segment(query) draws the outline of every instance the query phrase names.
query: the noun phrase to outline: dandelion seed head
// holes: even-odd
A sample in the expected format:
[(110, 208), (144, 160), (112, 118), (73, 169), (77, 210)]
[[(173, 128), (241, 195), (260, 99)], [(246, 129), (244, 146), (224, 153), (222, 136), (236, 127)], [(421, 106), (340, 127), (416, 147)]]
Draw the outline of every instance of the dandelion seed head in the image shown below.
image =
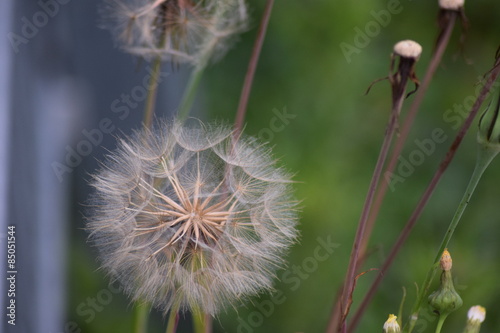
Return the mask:
[(155, 129), (138, 131), (132, 137), (121, 140), (116, 151), (109, 154), (100, 171), (94, 176), (92, 184), (95, 190), (91, 200), (94, 208), (89, 213), (87, 225), (92, 242), (98, 247), (103, 268), (124, 287), (125, 291), (135, 300), (146, 300), (166, 312), (173, 307), (185, 309), (196, 307), (211, 315), (228, 305), (235, 306), (249, 296), (271, 289), (276, 269), (284, 265), (283, 256), (296, 238), (297, 205), (291, 194), (290, 174), (277, 167), (268, 148), (251, 138), (241, 138), (235, 143), (231, 130), (219, 125), (201, 125), (195, 128), (184, 127), (179, 124), (159, 123)]
[(118, 43), (126, 52), (148, 59), (159, 57), (167, 61), (189, 63), (195, 65), (210, 58), (214, 60), (221, 57), (228, 49), (235, 35), (246, 28), (247, 18), (247, 12), (244, 0), (106, 0), (101, 13), (105, 22), (104, 26), (112, 31)]

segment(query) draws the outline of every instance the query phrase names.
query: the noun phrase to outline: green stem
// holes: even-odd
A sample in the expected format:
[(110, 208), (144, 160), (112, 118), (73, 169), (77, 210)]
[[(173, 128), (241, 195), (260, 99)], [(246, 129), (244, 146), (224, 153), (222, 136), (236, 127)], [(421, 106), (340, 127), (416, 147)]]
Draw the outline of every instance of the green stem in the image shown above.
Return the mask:
[(429, 271), (423, 284), (414, 307), (412, 311), (412, 315), (410, 320), (408, 333), (411, 333), (416, 323), (420, 309), (424, 299), (427, 294), (433, 279), (439, 266), (440, 259), (444, 250), (448, 247), (449, 242), (475, 190), (483, 174), (493, 159), (499, 152), (500, 150), (483, 145), (479, 147), (475, 168), (466, 190), (444, 237), (442, 241), (433, 263)]
[(448, 244), (473, 194), (483, 174), (493, 159), (499, 152), (497, 149), (493, 149), (487, 146), (480, 146), (479, 149), (475, 168), (472, 176), (465, 193), (462, 199), (445, 236), (442, 241), (441, 245), (434, 262), (438, 264), (444, 250), (448, 247)]
[(159, 75), (161, 67), (161, 58), (157, 57), (153, 63), (153, 67), (150, 80), (148, 89), (148, 93), (146, 99), (145, 109), (143, 121), (145, 126), (149, 129), (151, 127), (154, 113), (157, 91), (158, 89), (159, 79)]
[(195, 98), (197, 89), (201, 80), (203, 74), (206, 67), (207, 61), (203, 61), (194, 68), (191, 74), (178, 111), (177, 120), (183, 123), (187, 118)]
[(168, 321), (166, 333), (175, 333), (177, 328), (178, 318), (178, 310), (173, 308), (172, 308), (170, 312), (169, 318)]
[(440, 315), (439, 318), (436, 329), (435, 333), (440, 333), (445, 320), (446, 320), (446, 319), (448, 315), (447, 314), (445, 315)]
[(147, 320), (150, 307), (149, 304), (137, 301), (135, 304), (134, 310), (133, 321), (133, 332), (136, 333), (146, 333), (147, 331), (147, 324), (148, 324)]
[(193, 309), (192, 313), (194, 330), (195, 333), (205, 333), (207, 328), (205, 317), (205, 315), (201, 310), (197, 309)]

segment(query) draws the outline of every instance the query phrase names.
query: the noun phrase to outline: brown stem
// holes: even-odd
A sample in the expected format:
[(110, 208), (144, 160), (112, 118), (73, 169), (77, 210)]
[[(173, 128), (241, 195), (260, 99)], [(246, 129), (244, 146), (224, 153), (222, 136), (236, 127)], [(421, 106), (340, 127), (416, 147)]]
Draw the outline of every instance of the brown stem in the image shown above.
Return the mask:
[[(390, 157), (384, 175), (392, 174), (396, 166), (399, 156), (401, 153), (417, 113), (432, 79), (441, 61), (443, 55), (446, 49), (454, 27), (456, 19), (456, 13), (452, 11), (448, 24), (438, 38), (437, 45), (433, 54), (421, 85), (415, 95), (415, 98), (409, 109), (408, 114), (403, 124), (401, 132)], [(389, 182), (383, 180), (377, 192), (367, 225), (365, 236), (362, 242), (361, 252), (365, 253), (380, 209), (388, 188)], [(358, 268), (363, 264), (360, 261)]]
[(211, 315), (207, 314), (205, 314), (205, 322), (206, 324), (205, 329), (205, 333), (212, 333), (213, 331), (213, 319)]
[[(350, 259), (339, 304), (336, 304), (326, 332), (333, 332), (336, 326), (337, 319), (341, 319), (338, 322), (338, 327), (343, 333), (346, 328), (346, 320), (352, 301), (352, 295), (354, 291), (355, 280), (357, 265), (360, 253), (360, 245), (363, 238), (365, 229), (376, 188), (380, 179), (385, 161), (389, 151), (393, 137), (398, 125), (398, 118), (400, 114), (405, 96), (405, 92), (408, 79), (413, 77), (414, 73), (413, 68), (416, 59), (412, 59), (400, 57), (399, 67), (395, 73), (390, 73), (389, 78), (392, 89), (392, 109), (382, 145), (365, 200), (352, 248)], [(391, 70), (394, 59), (393, 57), (391, 64)], [(336, 313), (340, 310), (340, 314)]]
[(257, 36), (249, 63), (242, 90), (240, 97), (234, 128), (235, 130), (235, 136), (238, 136), (242, 129), (247, 108), (250, 94), (257, 65), (266, 33), (272, 10), (274, 0), (267, 0), (266, 5)]
[(374, 295), (384, 276), (402, 247), (420, 216), (425, 206), (442, 176), (451, 162), (466, 133), (470, 127), (484, 100), (488, 94), (494, 82), (497, 78), (500, 72), (500, 58), (497, 58), (494, 68), (489, 72), (489, 76), (484, 86), (474, 104), (466, 120), (458, 133), (424, 193), (423, 194), (414, 211), (401, 232), (396, 242), (390, 252), (388, 257), (384, 263), (377, 276), (363, 300), (359, 308), (355, 314), (349, 327), (349, 332), (353, 332), (358, 324), (363, 314)]

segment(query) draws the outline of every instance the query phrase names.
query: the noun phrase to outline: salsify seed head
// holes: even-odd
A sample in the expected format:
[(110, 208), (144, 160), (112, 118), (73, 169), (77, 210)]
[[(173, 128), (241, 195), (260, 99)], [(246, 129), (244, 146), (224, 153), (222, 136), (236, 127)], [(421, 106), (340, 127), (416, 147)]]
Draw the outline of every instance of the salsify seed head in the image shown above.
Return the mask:
[(98, 248), (103, 267), (112, 277), (120, 282), (127, 293), (135, 300), (146, 300), (166, 312), (171, 308), (200, 309), (205, 313), (214, 314), (227, 305), (236, 305), (249, 296), (271, 289), (276, 269), (284, 265), (283, 256), (296, 238), (297, 204), (291, 194), (290, 175), (277, 167), (268, 149), (254, 139), (241, 137), (236, 141), (231, 131), (220, 125), (200, 125), (194, 128), (185, 127), (177, 123), (160, 122), (153, 130), (138, 131), (131, 137), (120, 140), (118, 148), (108, 155), (101, 169), (93, 178), (92, 184), (95, 190), (91, 200), (92, 208), (87, 217), (91, 240)]
[(148, 59), (159, 57), (167, 61), (190, 63), (194, 65), (213, 59), (221, 57), (229, 47), (230, 42), (237, 33), (241, 32), (246, 28), (247, 20), (247, 11), (245, 0), (106, 0), (102, 12), (106, 27), (112, 31), (121, 47), (127, 52)]

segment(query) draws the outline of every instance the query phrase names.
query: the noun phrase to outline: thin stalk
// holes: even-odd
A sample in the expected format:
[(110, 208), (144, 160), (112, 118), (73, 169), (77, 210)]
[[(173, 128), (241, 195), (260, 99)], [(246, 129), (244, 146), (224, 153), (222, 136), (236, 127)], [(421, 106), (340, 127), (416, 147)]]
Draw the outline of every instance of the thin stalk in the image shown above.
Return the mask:
[(195, 333), (206, 333), (207, 329), (207, 322), (205, 319), (205, 314), (199, 310), (194, 310), (196, 311), (192, 311), (192, 318), (193, 322), (194, 330)]
[(208, 59), (201, 61), (201, 63), (195, 67), (191, 73), (188, 83), (179, 107), (177, 118), (178, 121), (183, 122), (187, 119), (196, 95), (197, 90), (203, 74), (208, 62)]
[[(410, 106), (408, 113), (404, 121), (400, 135), (396, 142), (395, 146), (389, 159), (384, 175), (390, 175), (394, 170), (405, 143), (408, 136), (414, 120), (435, 73), (440, 63), (449, 42), (456, 20), (457, 13), (452, 13), (451, 17), (447, 25), (442, 34), (434, 51), (422, 82), (415, 94), (415, 98)], [(370, 213), (369, 219), (367, 224), (365, 236), (362, 243), (362, 249), (361, 253), (365, 253), (380, 209), (388, 188), (389, 182), (385, 181), (381, 183), (376, 195), (373, 206)]]
[(135, 304), (134, 308), (133, 321), (133, 332), (136, 333), (146, 333), (147, 331), (147, 326), (148, 322), (147, 321), (150, 308), (149, 304), (137, 301)]
[[(340, 318), (340, 325), (345, 328), (345, 321), (350, 302), (352, 295), (354, 282), (359, 254), (359, 249), (360, 242), (363, 237), (367, 219), (368, 219), (369, 209), (373, 200), (374, 193), (380, 178), (384, 164), (389, 151), (396, 128), (397, 122), (397, 116), (400, 112), (404, 98), (404, 92), (402, 93), (394, 104), (390, 117), (389, 122), (373, 174), (366, 197), (353, 244), (352, 250), (346, 277), (344, 282), (344, 286), (341, 297), (342, 302), (340, 308), (341, 313)], [(334, 323), (331, 324), (326, 332), (332, 332), (335, 328)]]
[(179, 318), (178, 310), (176, 309), (171, 309), (169, 317), (167, 326), (166, 333), (174, 333), (176, 332)]
[(500, 57), (490, 72), (485, 84), (475, 102), (468, 116), (454, 140), (439, 167), (422, 196), (416, 207), (399, 236), (382, 267), (379, 271), (377, 276), (363, 300), (353, 319), (349, 328), (349, 332), (353, 332), (358, 324), (363, 314), (374, 295), (387, 271), (391, 265), (408, 237), (421, 214), (425, 206), (442, 176), (451, 162), (465, 135), (472, 123), (479, 110), (500, 72)]
[(151, 128), (154, 112), (159, 81), (159, 75), (161, 68), (161, 58), (157, 57), (153, 62), (153, 69), (151, 74), (151, 78), (149, 84), (148, 91), (146, 99), (145, 108), (143, 119), (144, 124), (147, 128)]
[(391, 72), (388, 77), (391, 84), (392, 92), (392, 108), (381, 148), (368, 190), (354, 240), (346, 276), (342, 289), (341, 298), (337, 299), (328, 324), (327, 332), (333, 332), (337, 326), (341, 332), (345, 332), (346, 328), (346, 320), (352, 301), (352, 295), (354, 291), (355, 280), (360, 254), (360, 245), (364, 236), (364, 232), (369, 215), (370, 209), (377, 186), (381, 176), (384, 164), (391, 146), (391, 143), (398, 125), (398, 120), (405, 97), (406, 87), (409, 79), (415, 80), (414, 67), (416, 59), (399, 56), (399, 64), (397, 70), (393, 72), (394, 60), (394, 54), (391, 61)]
[(211, 315), (207, 314), (205, 314), (205, 318), (204, 319), (206, 324), (205, 331), (204, 333), (212, 333), (213, 331), (213, 317)]
[[(143, 121), (146, 128), (151, 128), (154, 115), (155, 108), (156, 102), (156, 98), (159, 82), (159, 78), (161, 67), (162, 60), (160, 56), (157, 56), (153, 62), (153, 67), (149, 84), (148, 91), (146, 98), (145, 110), (144, 112)], [(159, 39), (158, 46), (161, 50), (165, 45), (167, 32), (165, 27), (161, 32)]]
[(264, 12), (259, 28), (249, 63), (241, 93), (234, 126), (236, 138), (242, 130), (245, 116), (246, 114), (249, 98), (256, 70), (259, 58), (262, 48), (271, 14), (274, 2), (274, 0), (267, 0), (266, 6)]
[(440, 333), (443, 325), (448, 315), (440, 315), (438, 321), (436, 328), (435, 333)]
[(499, 152), (497, 149), (491, 149), (481, 146), (478, 152), (477, 162), (472, 176), (464, 194), (439, 248), (434, 261), (428, 273), (420, 291), (412, 311), (410, 319), (408, 332), (411, 333), (415, 325), (423, 302), (427, 294), (433, 279), (439, 267), (439, 264), (442, 254), (447, 247), (460, 220), (483, 174), (493, 159)]

